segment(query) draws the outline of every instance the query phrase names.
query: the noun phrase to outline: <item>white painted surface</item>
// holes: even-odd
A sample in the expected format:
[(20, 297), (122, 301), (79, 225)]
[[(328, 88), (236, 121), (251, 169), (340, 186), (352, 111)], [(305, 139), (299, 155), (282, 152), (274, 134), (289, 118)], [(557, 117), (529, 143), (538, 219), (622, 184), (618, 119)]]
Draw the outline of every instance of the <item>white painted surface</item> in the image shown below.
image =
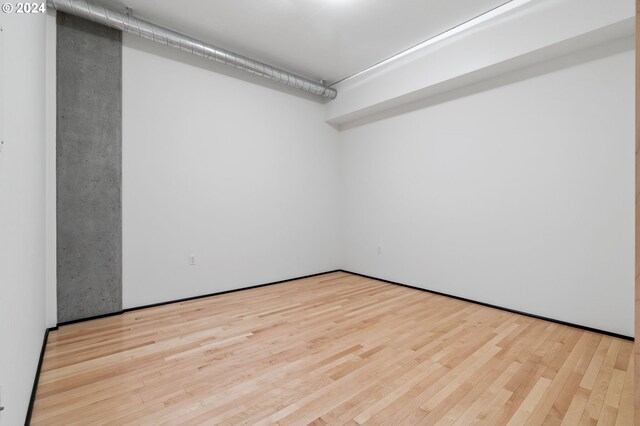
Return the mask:
[(410, 53), (336, 85), (338, 97), (327, 105), (327, 121), (335, 125), (345, 125), (405, 104), (436, 95), (520, 68), (568, 54), (573, 51), (634, 34), (635, 26), (635, 5), (633, 0), (621, 0), (613, 2), (600, 0), (517, 0), (500, 8), (491, 19), (473, 21), (477, 23), (461, 31), (424, 46)]
[(0, 424), (10, 426), (23, 424), (26, 413), (45, 330), (44, 298), (45, 184), (45, 62), (45, 18), (41, 15), (21, 15), (0, 13), (0, 93), (0, 139), (4, 142), (0, 158), (0, 386), (2, 390), (2, 403), (6, 408), (0, 415)]
[(45, 61), (46, 77), (46, 129), (45, 178), (46, 184), (45, 219), (46, 223), (45, 262), (46, 267), (45, 278), (45, 303), (46, 323), (47, 327), (55, 327), (57, 323), (57, 225), (56, 216), (57, 212), (56, 203), (56, 122), (57, 118), (56, 111), (56, 37), (57, 31), (56, 12), (48, 8), (46, 16), (46, 57)]
[(135, 16), (169, 27), (211, 43), (309, 77), (335, 82), (400, 52), (506, 2), (507, 0), (313, 0), (191, 0), (187, 3), (170, 0), (105, 0), (105, 3), (123, 11), (123, 4), (132, 7)]
[[(125, 308), (216, 292), (340, 268), (338, 232), (338, 156), (337, 131), (323, 122), (324, 112), (322, 104), (207, 70), (211, 67), (225, 72), (228, 68), (125, 34), (123, 46), (123, 304)], [(189, 254), (197, 257), (196, 265), (189, 266)]]
[[(457, 91), (431, 105), (341, 132), (341, 136), (345, 247), (345, 269), (570, 322), (633, 336), (634, 232), (634, 60), (633, 39), (627, 39), (512, 73)], [(377, 254), (377, 245), (384, 246), (384, 254)]]

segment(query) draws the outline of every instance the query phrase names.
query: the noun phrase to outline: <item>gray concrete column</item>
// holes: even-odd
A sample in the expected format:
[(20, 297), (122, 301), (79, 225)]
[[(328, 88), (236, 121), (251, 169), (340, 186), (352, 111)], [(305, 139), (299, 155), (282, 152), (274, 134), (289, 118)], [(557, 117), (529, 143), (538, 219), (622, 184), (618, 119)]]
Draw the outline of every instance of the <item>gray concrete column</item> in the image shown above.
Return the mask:
[(122, 44), (120, 32), (88, 21), (58, 12), (57, 17), (57, 277), (58, 323), (119, 311), (122, 309), (122, 266), (121, 176)]

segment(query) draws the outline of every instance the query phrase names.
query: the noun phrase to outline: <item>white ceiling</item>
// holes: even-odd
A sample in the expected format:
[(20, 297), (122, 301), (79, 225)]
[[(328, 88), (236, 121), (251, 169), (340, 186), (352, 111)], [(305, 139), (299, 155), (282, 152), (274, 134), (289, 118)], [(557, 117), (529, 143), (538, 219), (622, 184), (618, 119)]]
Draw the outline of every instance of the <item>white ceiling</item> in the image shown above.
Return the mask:
[(104, 4), (122, 11), (125, 6), (132, 7), (134, 16), (168, 27), (221, 47), (311, 78), (322, 79), (332, 83), (352, 75), (404, 50), (509, 1), (507, 0), (191, 0), (187, 1), (165, 0), (103, 0)]

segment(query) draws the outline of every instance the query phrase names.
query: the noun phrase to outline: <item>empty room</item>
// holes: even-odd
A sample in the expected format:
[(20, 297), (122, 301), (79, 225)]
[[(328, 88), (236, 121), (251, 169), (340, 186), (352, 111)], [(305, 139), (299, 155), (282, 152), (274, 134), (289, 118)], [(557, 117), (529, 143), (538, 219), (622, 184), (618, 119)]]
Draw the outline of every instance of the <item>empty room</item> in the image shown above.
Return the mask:
[(32, 3), (2, 0), (0, 16), (0, 425), (640, 425), (640, 350), (633, 340), (640, 320), (638, 194), (636, 14), (640, 7), (634, 0), (56, 0)]

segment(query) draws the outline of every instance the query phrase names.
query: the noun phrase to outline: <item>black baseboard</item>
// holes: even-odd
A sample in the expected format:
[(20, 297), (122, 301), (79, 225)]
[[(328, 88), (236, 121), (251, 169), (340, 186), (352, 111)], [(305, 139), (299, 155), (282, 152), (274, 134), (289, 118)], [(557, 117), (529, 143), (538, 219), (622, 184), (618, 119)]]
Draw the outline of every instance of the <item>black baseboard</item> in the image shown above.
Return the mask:
[(323, 275), (336, 272), (341, 272), (343, 271), (338, 269), (292, 278), (240, 288), (194, 296), (146, 305), (123, 309), (119, 311), (64, 322), (58, 323), (56, 327), (61, 327), (67, 325), (118, 315), (128, 312), (182, 302), (231, 293), (268, 286), (274, 285), (297, 280)]
[(551, 322), (584, 330), (627, 340), (634, 341), (634, 337), (611, 332), (547, 317), (542, 316), (501, 306), (453, 295), (438, 291), (414, 286), (351, 271), (342, 269), (328, 271), (267, 283), (246, 287), (201, 295), (129, 308), (106, 314), (59, 323), (55, 330), (59, 327), (80, 322), (84, 322), (116, 315), (128, 312), (198, 299), (263, 287), (298, 280), (323, 275), (335, 272), (343, 272), (391, 284), (428, 292), (439, 295), (517, 314)]
[(392, 281), (346, 270), (341, 270), (339, 271), (391, 284), (431, 293), (455, 299), (480, 305), (513, 313), (538, 319), (576, 328), (609, 336), (627, 340), (634, 341), (634, 337), (611, 332), (573, 323), (546, 317), (534, 314), (500, 306), (474, 300), (441, 292)]
[(279, 284), (297, 280), (304, 279), (337, 272), (341, 272), (343, 271), (339, 269), (318, 273), (272, 282), (234, 289), (202, 295), (190, 297), (164, 302), (140, 306), (132, 308), (123, 309), (123, 313), (137, 310), (150, 308), (174, 303), (178, 303), (197, 299), (227, 294), (242, 291)]
[(72, 320), (58, 323), (56, 327), (60, 327), (77, 323), (94, 320), (108, 317), (122, 314), (124, 310), (118, 310), (120, 311), (116, 311), (89, 317)]
[(51, 327), (46, 329), (45, 332), (42, 346), (36, 371), (35, 376), (28, 408), (25, 419), (25, 426), (30, 425), (38, 384), (47, 343), (48, 339), (49, 332), (53, 331), (58, 329), (57, 325), (56, 327)]

